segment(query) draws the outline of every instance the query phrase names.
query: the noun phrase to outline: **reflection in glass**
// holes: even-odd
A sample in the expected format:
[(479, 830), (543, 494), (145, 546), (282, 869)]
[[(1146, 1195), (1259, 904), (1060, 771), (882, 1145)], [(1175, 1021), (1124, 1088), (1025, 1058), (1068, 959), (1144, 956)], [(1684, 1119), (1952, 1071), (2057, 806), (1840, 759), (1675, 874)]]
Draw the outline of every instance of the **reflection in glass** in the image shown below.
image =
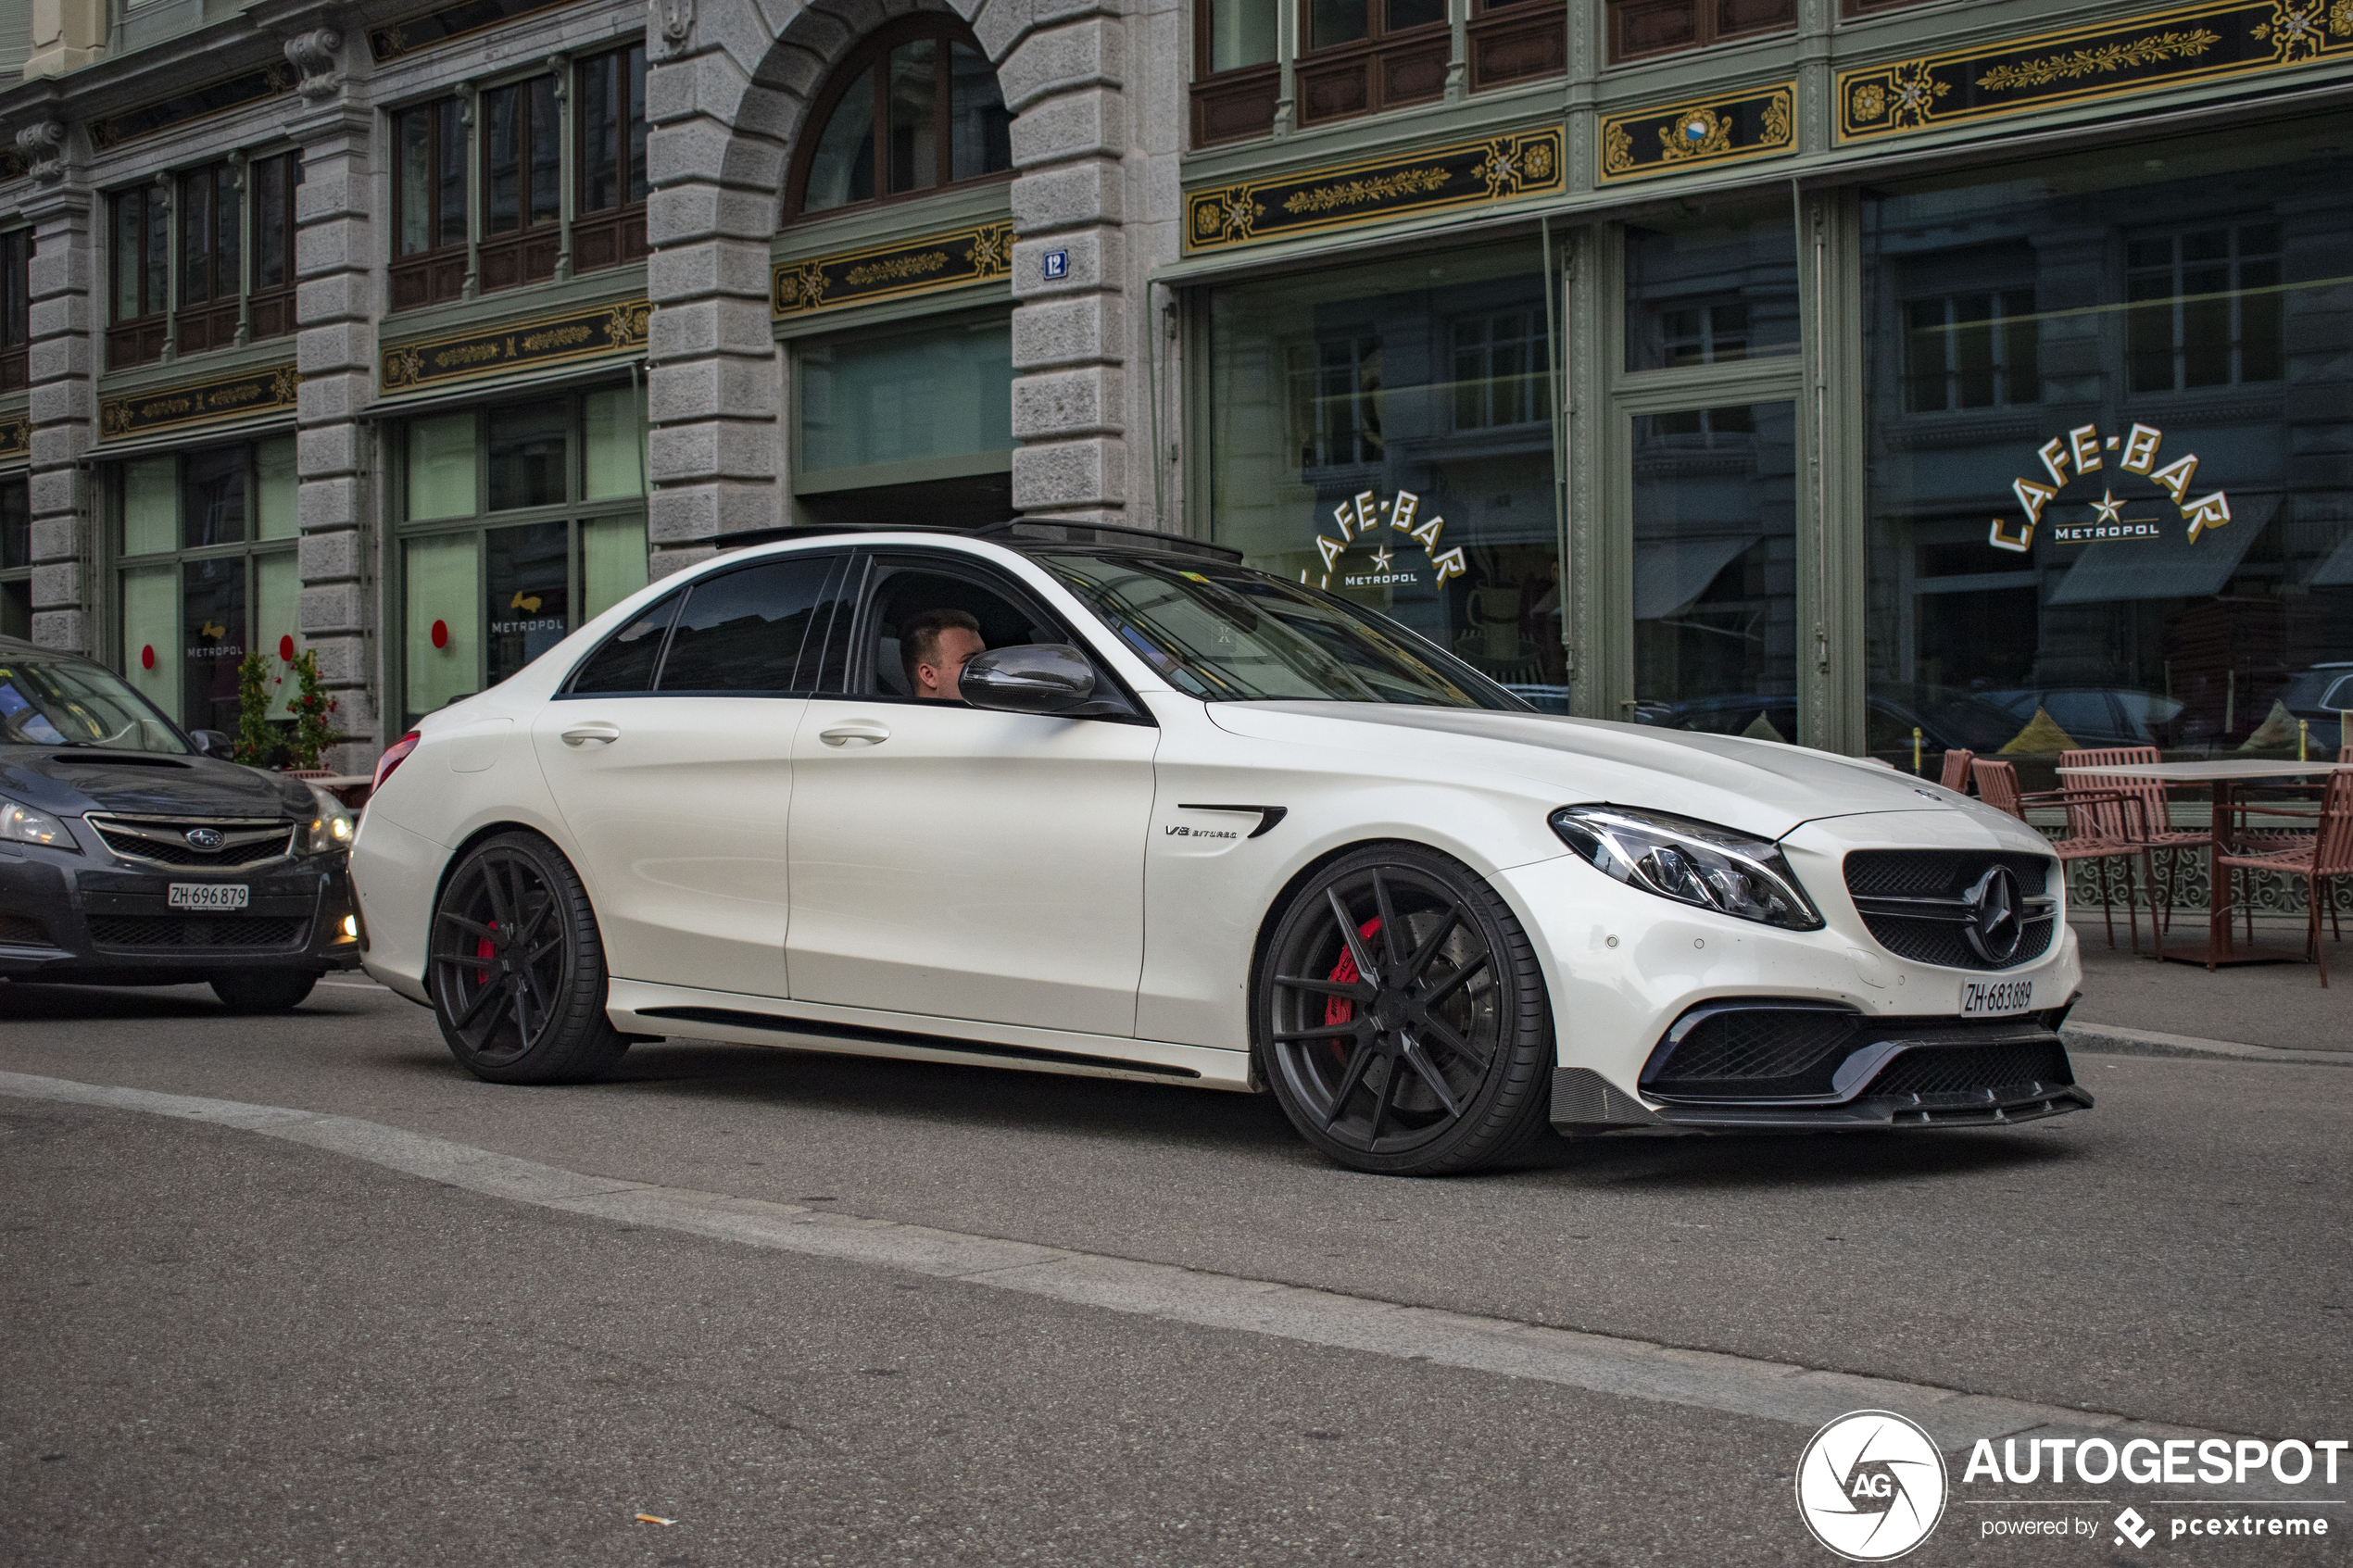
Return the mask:
[(889, 190), (895, 194), (928, 188), (937, 182), (935, 150), (937, 90), (936, 59), (938, 41), (925, 38), (897, 45), (888, 54), (887, 94), (889, 110)]
[(178, 718), (181, 696), (179, 615), (180, 576), (177, 567), (166, 564), (129, 570), (122, 573), (122, 618), (119, 666), (132, 685), (169, 716)]
[(1320, 49), (1366, 37), (1368, 30), (1368, 0), (1311, 0), (1311, 47)]
[(1509, 245), (1218, 289), (1210, 300), (1211, 514), (1214, 538), (1244, 549), (1251, 563), (1290, 580), (1303, 580), (1389, 614), (1541, 707), (1565, 711), (1567, 696), (1552, 446), (1552, 401), (1541, 250), (1534, 245)]
[(567, 526), (560, 521), (487, 530), (484, 536), (484, 608), (486, 612), (485, 683), (492, 685), (509, 678), (567, 635)]
[(1637, 720), (1671, 728), (1788, 741), (1797, 739), (1796, 675), (1794, 406), (1778, 402), (1636, 418), (1632, 420), (1634, 688)]
[[(2353, 665), (2353, 473), (2336, 458), (2334, 409), (2353, 381), (2353, 322), (2339, 307), (2353, 227), (2341, 205), (2309, 200), (2353, 175), (2329, 130), (2276, 129), (2009, 169), (1981, 183), (1957, 175), (1878, 193), (1864, 202), (1867, 364), (1870, 422), (1868, 655), (1870, 751), (1909, 769), (1916, 726), (1927, 771), (1953, 746), (2021, 761), (2030, 786), (2050, 784), (2057, 752), (2079, 747), (2153, 746), (2173, 756), (2333, 754), (2347, 738), (2332, 694)], [(2021, 409), (1995, 423), (1970, 410)]]
[(567, 495), (568, 435), (571, 420), (568, 408), (559, 401), (522, 407), (493, 408), (488, 419), (487, 449), (488, 508), (494, 511), (562, 503)]
[(1278, 9), (1276, 0), (1214, 0), (1211, 22), (1212, 71), (1221, 71), (1276, 60)]
[(797, 354), (800, 442), (797, 467), (802, 473), (1010, 450), (1011, 446), (1011, 325), (1001, 317), (977, 322), (951, 323), (879, 338), (823, 340), (804, 346)]
[(809, 167), (802, 208), (812, 213), (875, 196), (874, 177), (874, 128), (875, 97), (872, 69), (860, 72), (839, 97), (824, 129)]
[(190, 548), (244, 541), (246, 536), (246, 449), (240, 445), (192, 451), (182, 458), (182, 546)]
[[(950, 48), (953, 179), (963, 181), (1010, 168), (1010, 118), (995, 71), (979, 51), (962, 42), (952, 42)], [(1271, 58), (1271, 31), (1268, 44)]]
[(179, 718), (185, 726), (235, 732), (238, 704), (237, 667), (246, 652), (245, 561), (241, 558), (185, 562), (182, 568), (182, 597), (180, 624), (184, 640), (182, 700)]
[(1636, 371), (1737, 361), (1755, 357), (1795, 352), (1799, 323), (1794, 229), (1785, 202), (1714, 202), (1680, 203), (1676, 214), (1647, 219), (1625, 229), (1628, 370)]

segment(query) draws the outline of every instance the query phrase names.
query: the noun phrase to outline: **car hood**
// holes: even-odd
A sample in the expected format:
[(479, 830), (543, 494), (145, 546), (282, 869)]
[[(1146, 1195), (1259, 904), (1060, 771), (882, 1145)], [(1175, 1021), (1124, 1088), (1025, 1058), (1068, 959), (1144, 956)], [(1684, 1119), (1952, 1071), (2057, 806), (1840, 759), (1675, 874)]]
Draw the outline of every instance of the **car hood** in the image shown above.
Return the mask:
[(39, 809), (70, 815), (94, 810), (130, 815), (278, 819), (307, 816), (313, 809), (312, 799), (301, 782), (204, 756), (172, 757), (148, 753), (107, 753), (50, 747), (0, 747), (0, 791)]
[(1210, 718), (1223, 730), (1253, 738), (1364, 750), (1466, 772), (1501, 771), (1544, 783), (1563, 804), (1605, 801), (1690, 816), (1777, 839), (1806, 821), (1863, 813), (1946, 809), (2016, 827), (2014, 821), (1942, 786), (1884, 767), (1792, 745), (1545, 714), (1338, 702), (1255, 702), (1209, 704)]

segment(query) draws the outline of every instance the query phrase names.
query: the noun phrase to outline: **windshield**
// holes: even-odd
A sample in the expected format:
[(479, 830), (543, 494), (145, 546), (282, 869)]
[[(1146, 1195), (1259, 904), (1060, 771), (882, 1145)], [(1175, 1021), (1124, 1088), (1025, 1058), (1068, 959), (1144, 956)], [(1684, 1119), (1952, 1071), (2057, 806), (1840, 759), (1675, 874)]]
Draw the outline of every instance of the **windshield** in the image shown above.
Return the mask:
[(1233, 563), (1209, 559), (1109, 552), (1038, 552), (1038, 560), (1077, 596), (1114, 633), (1179, 691), (1205, 700), (1324, 700), (1527, 710), (1527, 703), (1393, 621), (1329, 595)]
[(189, 748), (177, 732), (127, 684), (103, 668), (75, 660), (0, 656), (0, 744), (104, 747), (185, 755)]

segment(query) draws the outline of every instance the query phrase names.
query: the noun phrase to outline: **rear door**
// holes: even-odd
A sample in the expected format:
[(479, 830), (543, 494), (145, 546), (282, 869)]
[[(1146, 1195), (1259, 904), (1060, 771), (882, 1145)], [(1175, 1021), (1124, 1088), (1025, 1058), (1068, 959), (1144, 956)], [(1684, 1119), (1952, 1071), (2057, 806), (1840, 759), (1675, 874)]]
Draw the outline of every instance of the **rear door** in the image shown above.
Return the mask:
[(809, 552), (771, 558), (698, 579), (612, 635), (535, 722), (534, 745), (556, 800), (585, 861), (611, 972), (623, 978), (776, 997), (788, 997), (785, 935), (789, 906), (786, 832), (793, 784), (792, 743), (808, 698), (801, 653), (821, 647), (853, 561), (846, 552)]

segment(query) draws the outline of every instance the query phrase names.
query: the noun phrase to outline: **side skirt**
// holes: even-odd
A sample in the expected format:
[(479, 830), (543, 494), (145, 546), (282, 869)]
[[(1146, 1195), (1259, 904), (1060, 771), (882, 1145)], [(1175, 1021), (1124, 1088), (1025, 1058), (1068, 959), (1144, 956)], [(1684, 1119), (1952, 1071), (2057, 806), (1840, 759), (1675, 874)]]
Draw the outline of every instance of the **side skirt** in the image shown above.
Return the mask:
[(607, 1016), (623, 1033), (691, 1037), (906, 1060), (942, 1061), (1249, 1092), (1249, 1052), (846, 1008), (615, 979), (610, 983)]

